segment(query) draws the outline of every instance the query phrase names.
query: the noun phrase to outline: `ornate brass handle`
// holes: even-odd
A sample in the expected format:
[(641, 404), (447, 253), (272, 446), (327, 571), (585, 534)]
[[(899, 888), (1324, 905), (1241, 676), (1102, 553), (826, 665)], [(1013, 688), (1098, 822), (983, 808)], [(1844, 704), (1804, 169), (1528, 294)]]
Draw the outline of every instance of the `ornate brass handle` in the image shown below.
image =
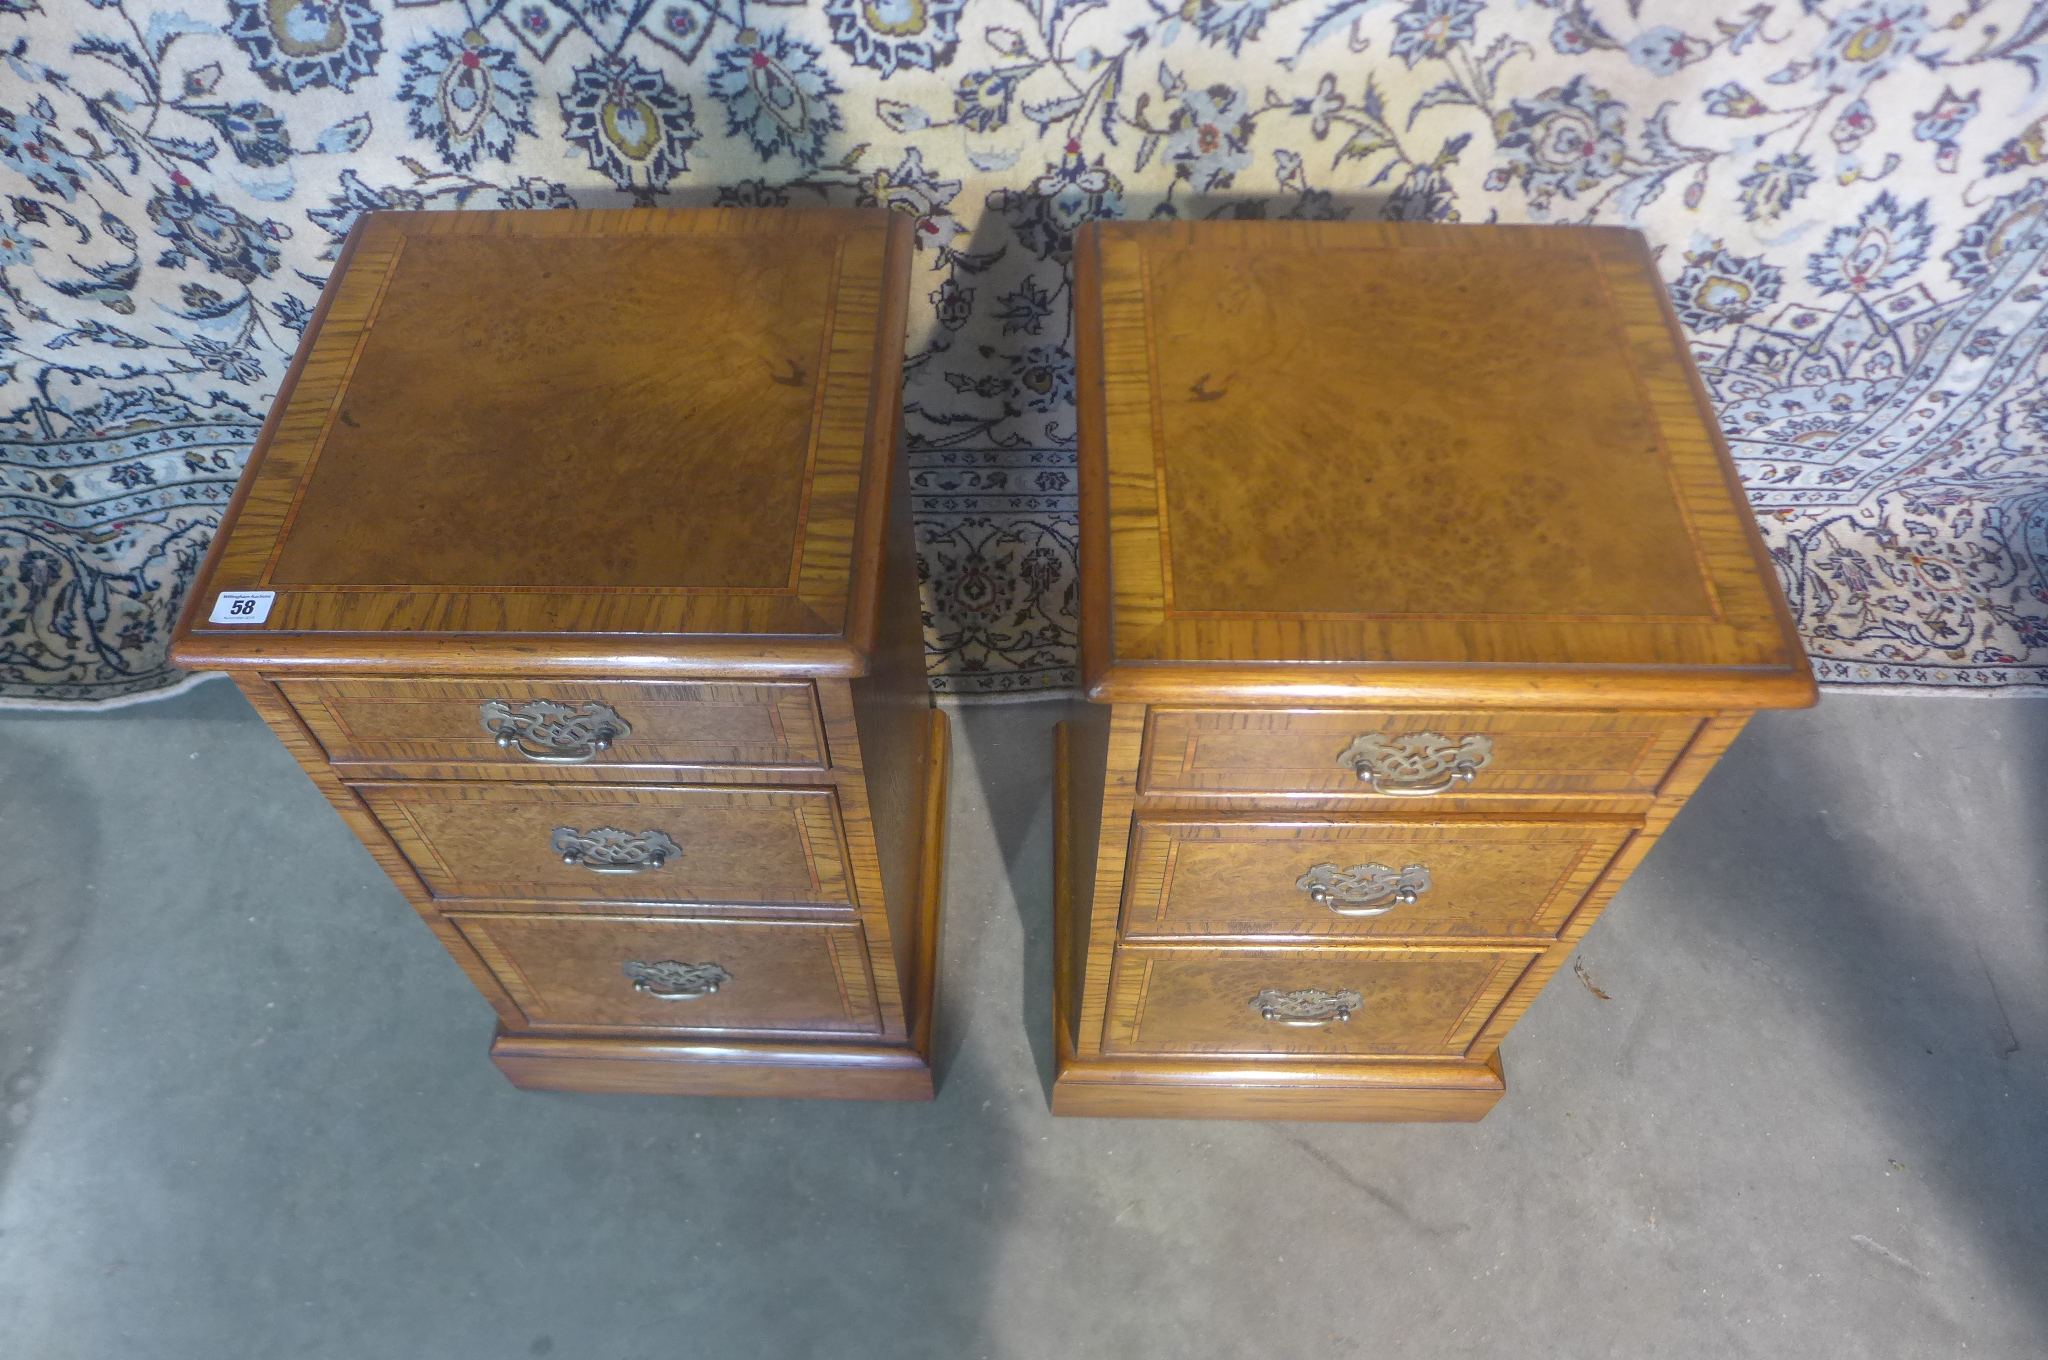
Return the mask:
[(631, 726), (606, 704), (590, 701), (575, 707), (549, 700), (533, 700), (514, 707), (508, 700), (489, 700), (479, 706), (480, 724), (501, 749), (515, 750), (530, 762), (552, 764), (581, 764), (610, 749), (615, 740), (630, 735)]
[(1427, 867), (1414, 863), (1397, 871), (1386, 865), (1375, 862), (1340, 870), (1334, 863), (1317, 864), (1298, 879), (1295, 886), (1339, 916), (1372, 917), (1392, 912), (1396, 906), (1413, 905), (1433, 884)]
[(691, 963), (670, 960), (657, 962), (625, 961), (621, 971), (632, 983), (635, 991), (666, 1001), (681, 1001), (699, 999), (718, 992), (721, 986), (732, 981), (732, 976), (715, 962)]
[(587, 831), (565, 826), (552, 831), (551, 848), (566, 865), (580, 865), (597, 873), (620, 874), (642, 873), (662, 869), (670, 859), (681, 856), (681, 848), (665, 833), (654, 830), (632, 833), (615, 828), (603, 827)]
[(1354, 1010), (1363, 1003), (1359, 992), (1347, 989), (1333, 993), (1314, 989), (1304, 989), (1284, 993), (1276, 990), (1265, 990), (1255, 996), (1249, 1004), (1266, 1020), (1294, 1027), (1323, 1027), (1332, 1022), (1348, 1022)]
[(1338, 763), (1352, 768), (1360, 780), (1369, 783), (1374, 793), (1392, 796), (1429, 796), (1445, 793), (1460, 784), (1470, 784), (1477, 772), (1487, 767), (1492, 761), (1492, 741), (1484, 735), (1470, 734), (1454, 738), (1426, 731), (1390, 736), (1374, 732), (1360, 735), (1338, 756)]

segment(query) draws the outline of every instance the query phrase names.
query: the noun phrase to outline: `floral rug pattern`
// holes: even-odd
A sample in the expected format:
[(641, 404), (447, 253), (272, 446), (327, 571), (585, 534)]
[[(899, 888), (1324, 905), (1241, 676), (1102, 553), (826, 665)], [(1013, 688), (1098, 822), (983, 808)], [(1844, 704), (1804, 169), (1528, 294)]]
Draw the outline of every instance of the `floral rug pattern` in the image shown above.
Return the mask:
[(2048, 342), (2048, 0), (1818, 0), (1660, 5), (1622, 0), (551, 0), (0, 0), (0, 701), (118, 701), (177, 683), (165, 660), (168, 630), (350, 223), (370, 208), (885, 205), (916, 219), (918, 247), (905, 394), (934, 687), (961, 694), (1024, 693), (1073, 684), (1076, 615), (1071, 250), (1088, 219), (1209, 216), (1603, 223), (1637, 226), (1651, 238), (1822, 678), (1838, 683), (1987, 689), (2048, 683), (2048, 401), (2038, 380)]

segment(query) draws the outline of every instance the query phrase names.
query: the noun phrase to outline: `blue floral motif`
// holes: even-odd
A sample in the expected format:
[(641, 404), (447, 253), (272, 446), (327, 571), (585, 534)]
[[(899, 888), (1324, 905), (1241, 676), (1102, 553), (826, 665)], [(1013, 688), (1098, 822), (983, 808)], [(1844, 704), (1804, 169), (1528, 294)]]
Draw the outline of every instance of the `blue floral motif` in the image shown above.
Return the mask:
[(660, 190), (688, 167), (686, 152), (698, 139), (689, 97), (674, 91), (660, 71), (645, 69), (632, 57), (602, 57), (574, 70), (572, 86), (558, 98), (569, 141), (584, 149), (591, 168), (607, 175), (621, 189), (633, 189), (640, 173), (647, 188)]
[(784, 208), (790, 206), (788, 189), (757, 179), (748, 179), (731, 185), (721, 186), (714, 197), (713, 206), (725, 208)]
[[(1470, 134), (1461, 134), (1446, 143), (1437, 156), (1430, 162), (1413, 166), (1389, 196), (1382, 215), (1389, 221), (1454, 222), (1460, 220), (1455, 191), (1446, 173), (1470, 140)], [(1312, 216), (1311, 211), (1291, 215)]]
[(917, 226), (913, 239), (919, 250), (930, 247), (945, 248), (966, 229), (949, 207), (962, 188), (961, 181), (939, 179), (924, 167), (922, 151), (912, 146), (894, 169), (881, 169), (862, 180), (860, 202), (864, 206), (883, 206), (911, 217)]
[(1123, 183), (1098, 161), (1092, 164), (1083, 156), (1080, 142), (1070, 141), (1058, 166), (1051, 165), (1023, 191), (999, 190), (989, 198), (989, 206), (1004, 216), (1023, 245), (1045, 259), (1066, 263), (1072, 256), (1074, 232), (1087, 221), (1122, 217)]
[(1973, 91), (1967, 96), (1957, 96), (1953, 89), (1945, 86), (1932, 109), (1916, 115), (1914, 134), (1916, 140), (1933, 143), (1936, 148), (1936, 166), (1945, 173), (1953, 173), (1957, 167), (1960, 155), (1959, 137), (1963, 127), (1979, 112), (1978, 91)]
[[(1555, 194), (1571, 200), (1621, 172), (1627, 160), (1626, 106), (1579, 75), (1564, 86), (1547, 89), (1533, 101), (1515, 100), (1494, 119), (1498, 148), (1507, 155), (1507, 164), (1494, 172), (1500, 183), (1519, 181), (1535, 207), (1546, 206)], [(1490, 178), (1488, 187), (1500, 187)]]
[(1628, 41), (1624, 46), (1632, 62), (1658, 76), (1669, 76), (1709, 55), (1713, 46), (1704, 40), (1691, 37), (1679, 30), (1668, 26), (1659, 26), (1647, 30)]
[(1476, 21), (1484, 6), (1484, 0), (1414, 0), (1394, 20), (1395, 30), (1389, 51), (1411, 68), (1424, 59), (1443, 59), (1454, 44), (1472, 42), (1476, 33)]
[[(1227, 46), (1233, 57), (1241, 55), (1244, 45), (1259, 38), (1272, 12), (1291, 2), (1287, 0), (1182, 0), (1172, 8), (1160, 11), (1164, 16), (1164, 41), (1170, 44), (1180, 23), (1191, 24), (1204, 41)], [(1157, 9), (1158, 0), (1152, 0)]]
[(1029, 70), (997, 69), (971, 72), (962, 77), (954, 91), (954, 109), (956, 118), (963, 128), (973, 133), (984, 134), (1006, 125), (1020, 80)]
[(19, 225), (11, 225), (0, 220), (0, 267), (15, 265), (33, 265), (36, 242), (23, 231)]
[(278, 270), (281, 257), (272, 239), (272, 229), (245, 216), (213, 195), (197, 190), (182, 173), (173, 173), (171, 189), (159, 191), (145, 209), (158, 234), (172, 243), (157, 260), (160, 267), (182, 268), (188, 260), (202, 263), (209, 269), (247, 285)]
[(296, 334), (302, 334), (311, 320), (312, 314), (310, 307), (300, 298), (291, 294), (285, 294), (269, 306), (280, 323)]
[(1712, 116), (1728, 118), (1752, 118), (1765, 115), (1769, 110), (1760, 99), (1739, 82), (1730, 82), (1719, 87), (1706, 91), (1703, 96), (1707, 111)]
[(934, 308), (935, 318), (947, 331), (959, 331), (972, 319), (975, 290), (961, 286), (955, 279), (948, 278), (928, 297)]
[(1985, 173), (1987, 178), (2039, 165), (2048, 162), (2048, 118), (2036, 121), (2018, 135), (2007, 139), (1996, 149), (1984, 157)]
[(1200, 193), (1230, 189), (1237, 174), (1253, 161), (1249, 143), (1254, 129), (1245, 92), (1226, 84), (1185, 90), (1167, 122), (1162, 157), (1175, 167), (1175, 175)]
[(764, 162), (783, 152), (813, 167), (821, 161), (828, 136), (844, 127), (838, 110), (828, 97), (842, 92), (823, 69), (820, 49), (790, 37), (785, 29), (767, 33), (743, 29), (738, 44), (718, 51), (709, 81), (710, 92), (726, 106), (729, 136), (745, 136)]
[(265, 377), (264, 365), (241, 344), (219, 342), (206, 337), (193, 337), (183, 342), (184, 348), (201, 370), (216, 373), (228, 381), (246, 385)]
[(1743, 257), (1725, 249), (1719, 240), (1706, 249), (1685, 253), (1686, 267), (1670, 285), (1670, 296), (1682, 324), (1695, 333), (1707, 333), (1749, 320), (1778, 299), (1785, 273), (1759, 256)]
[(1076, 399), (1074, 357), (1061, 345), (1028, 347), (1010, 359), (1010, 377), (1031, 409), (1046, 412), (1070, 408)]
[(530, 177), (521, 179), (500, 191), (497, 196), (497, 206), (502, 209), (517, 210), (544, 209), (573, 209), (578, 206), (567, 185), (541, 178)]
[(1778, 154), (1766, 161), (1757, 161), (1750, 172), (1738, 181), (1742, 191), (1739, 197), (1745, 219), (1754, 222), (1773, 222), (1790, 208), (1818, 178), (1810, 157), (1801, 151)]
[(382, 20), (367, 0), (227, 0), (231, 21), (226, 31), (246, 53), (252, 70), (274, 90), (294, 92), (324, 85), (347, 92), (356, 81), (373, 75), (383, 50)]
[(1001, 310), (997, 314), (1001, 320), (1004, 334), (1022, 333), (1037, 336), (1042, 330), (1045, 322), (1052, 314), (1054, 297), (1027, 275), (1018, 288), (998, 298)]
[(1814, 62), (1825, 89), (1837, 92), (1860, 90), (1887, 73), (1912, 53), (1920, 41), (1932, 31), (1922, 0), (1869, 0), (1834, 18)]
[(453, 169), (464, 170), (489, 157), (510, 164), (518, 135), (538, 136), (529, 112), (536, 96), (535, 86), (511, 50), (491, 45), (473, 28), (460, 34), (437, 33), (404, 53), (405, 73), (396, 93), (409, 103), (408, 124), (413, 136), (434, 143), (442, 159)]
[(184, 103), (179, 110), (205, 121), (226, 140), (231, 153), (241, 165), (261, 168), (285, 165), (295, 153), (285, 119), (268, 104), (251, 100), (232, 105)]
[(2048, 179), (2036, 178), (2025, 183), (2020, 189), (1994, 199), (1984, 212), (1964, 227), (1957, 244), (1943, 255), (1955, 282), (1969, 289), (1982, 286), (2012, 252), (2033, 252), (2048, 244)]
[(45, 98), (38, 98), (24, 116), (0, 107), (0, 164), (20, 175), (33, 189), (72, 201), (84, 184), (86, 168), (68, 149), (56, 129), (56, 112)]
[(319, 258), (323, 260), (335, 260), (349, 232), (362, 213), (382, 210), (417, 211), (427, 207), (425, 196), (416, 191), (398, 185), (376, 190), (364, 181), (352, 166), (341, 173), (338, 185), (340, 192), (330, 197), (328, 208), (308, 209), (306, 217), (329, 234), (329, 242)]
[(1845, 107), (1830, 130), (1830, 137), (1839, 151), (1845, 155), (1853, 151), (1878, 128), (1876, 119), (1866, 100), (1858, 97)]
[(958, 47), (958, 21), (966, 0), (826, 0), (823, 11), (829, 21), (832, 40), (859, 66), (873, 67), (884, 80), (902, 69), (934, 70), (949, 63)]
[(1807, 281), (1824, 295), (1839, 292), (1861, 294), (1886, 291), (1905, 281), (1926, 259), (1932, 235), (1926, 199), (1906, 209), (1886, 190), (1859, 214), (1856, 224), (1833, 229), (1820, 250), (1808, 258)]

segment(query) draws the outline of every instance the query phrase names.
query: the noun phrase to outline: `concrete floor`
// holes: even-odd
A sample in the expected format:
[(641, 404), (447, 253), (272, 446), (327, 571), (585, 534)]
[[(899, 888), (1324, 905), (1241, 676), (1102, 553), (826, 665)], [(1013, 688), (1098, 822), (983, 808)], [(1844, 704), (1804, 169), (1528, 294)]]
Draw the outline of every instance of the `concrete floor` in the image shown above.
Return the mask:
[(1510, 1095), (1477, 1127), (1055, 1121), (1048, 1115), (1050, 703), (958, 710), (941, 1017), (942, 1089), (935, 1107), (588, 1097), (515, 1092), (484, 1059), (492, 1015), (234, 690), (216, 682), (169, 701), (96, 716), (9, 714), (0, 719), (0, 1061), (7, 1141), (0, 1162), (0, 1355), (10, 1360), (380, 1360), (1094, 1357), (2039, 1357), (2048, 1351), (2048, 701), (1829, 697), (1818, 710), (1757, 720), (1581, 950), (1590, 987), (1564, 972), (1506, 1045)]

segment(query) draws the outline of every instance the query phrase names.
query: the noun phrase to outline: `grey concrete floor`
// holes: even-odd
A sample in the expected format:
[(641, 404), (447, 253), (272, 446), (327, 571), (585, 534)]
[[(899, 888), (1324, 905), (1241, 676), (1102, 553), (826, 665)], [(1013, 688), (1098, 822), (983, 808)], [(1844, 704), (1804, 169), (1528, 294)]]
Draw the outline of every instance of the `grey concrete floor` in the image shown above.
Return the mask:
[(0, 1085), (0, 1356), (10, 1360), (425, 1360), (860, 1357), (1872, 1357), (2048, 1355), (2048, 701), (1847, 697), (1755, 722), (1580, 951), (1587, 980), (1562, 973), (1506, 1045), (1510, 1095), (1476, 1127), (1052, 1120), (1049, 1114), (1049, 703), (958, 710), (940, 1027), (943, 1087), (933, 1107), (596, 1097), (515, 1092), (484, 1059), (493, 1017), (235, 691), (214, 682), (170, 701), (102, 715), (0, 715)]

